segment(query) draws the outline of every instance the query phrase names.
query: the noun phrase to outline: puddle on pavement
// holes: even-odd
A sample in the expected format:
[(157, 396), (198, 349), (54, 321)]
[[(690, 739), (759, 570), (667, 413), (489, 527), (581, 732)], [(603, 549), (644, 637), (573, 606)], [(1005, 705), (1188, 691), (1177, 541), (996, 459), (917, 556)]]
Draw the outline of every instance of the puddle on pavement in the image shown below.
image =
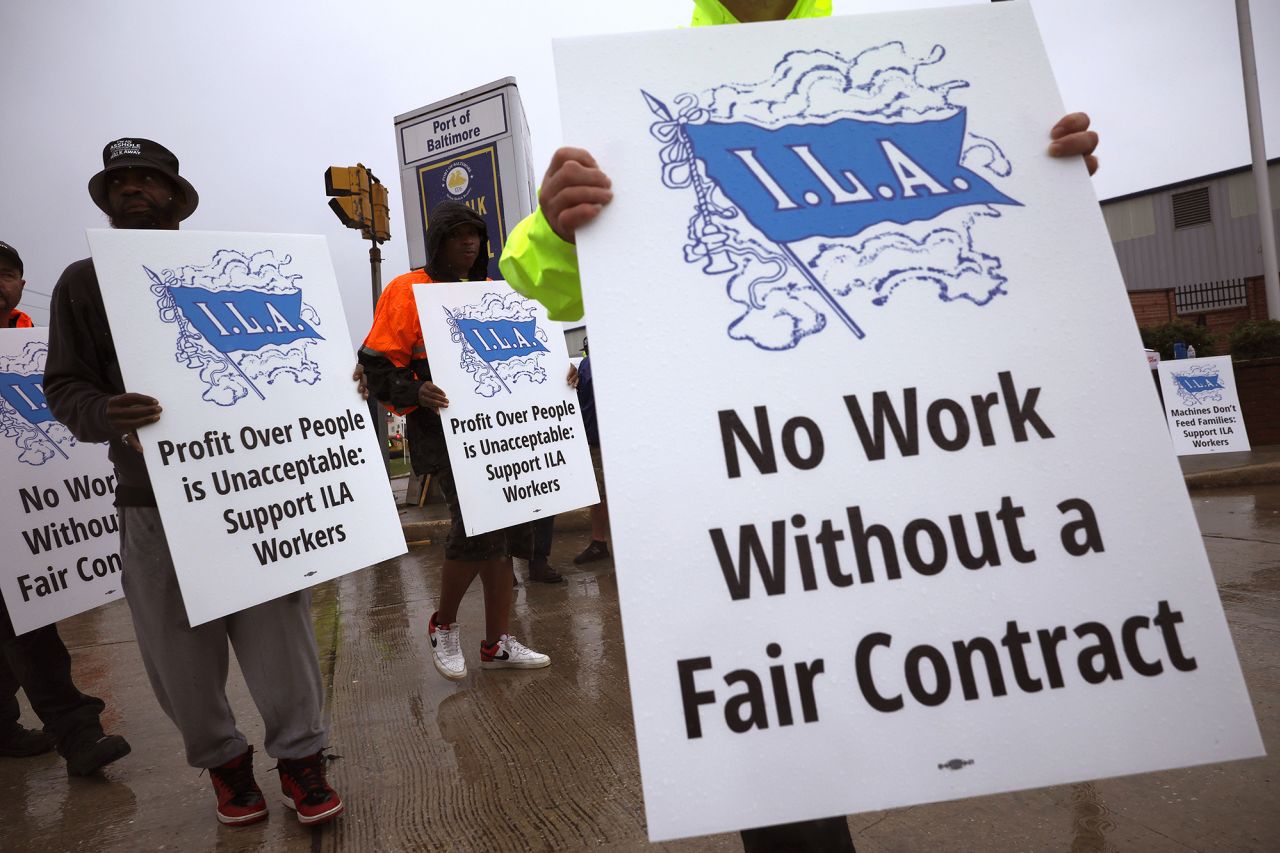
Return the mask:
[(1107, 843), (1107, 834), (1116, 827), (1111, 818), (1111, 812), (1102, 801), (1094, 784), (1090, 783), (1072, 785), (1072, 832), (1071, 853), (1109, 853), (1115, 849)]

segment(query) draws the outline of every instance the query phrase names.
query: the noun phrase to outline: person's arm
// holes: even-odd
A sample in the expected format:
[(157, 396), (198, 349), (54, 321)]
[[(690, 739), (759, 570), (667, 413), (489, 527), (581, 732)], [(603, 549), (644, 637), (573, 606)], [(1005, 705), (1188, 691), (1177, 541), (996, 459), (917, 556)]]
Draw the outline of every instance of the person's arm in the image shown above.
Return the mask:
[(100, 302), (87, 292), (86, 282), (80, 280), (87, 272), (72, 265), (62, 276), (54, 289), (50, 308), (49, 345), (43, 381), (46, 399), (54, 416), (79, 440), (94, 443), (120, 439), (122, 435), (159, 420), (161, 409), (155, 398), (135, 393), (113, 394), (102, 369), (108, 358), (97, 347), (93, 331), (106, 327), (105, 315), (100, 311)]
[(419, 405), (434, 410), (449, 404), (439, 387), (421, 377), (412, 365), (414, 361), (425, 361), (426, 355), (411, 286), (393, 284), (383, 293), (376, 307), (373, 324), (358, 354), (358, 362), (363, 371), (365, 387), (374, 398), (402, 414)]
[(570, 321), (582, 319), (583, 309), (575, 242), (577, 228), (594, 220), (612, 199), (611, 182), (590, 153), (582, 149), (565, 147), (555, 152), (539, 190), (539, 204), (535, 212), (518, 224), (508, 238), (500, 262), (500, 268), (507, 282), (518, 292), (543, 304), (551, 320)]
[(422, 383), (417, 377), (411, 368), (400, 368), (385, 357), (371, 353), (363, 347), (358, 355), (359, 364), (364, 370), (364, 375), (369, 393), (379, 402), (391, 406), (400, 414), (417, 406), (418, 390)]
[(570, 321), (581, 319), (583, 312), (582, 292), (575, 246), (563, 240), (552, 230), (539, 207), (535, 212), (517, 224), (507, 239), (500, 261), (500, 269), (507, 283), (516, 291), (543, 304), (551, 320)]

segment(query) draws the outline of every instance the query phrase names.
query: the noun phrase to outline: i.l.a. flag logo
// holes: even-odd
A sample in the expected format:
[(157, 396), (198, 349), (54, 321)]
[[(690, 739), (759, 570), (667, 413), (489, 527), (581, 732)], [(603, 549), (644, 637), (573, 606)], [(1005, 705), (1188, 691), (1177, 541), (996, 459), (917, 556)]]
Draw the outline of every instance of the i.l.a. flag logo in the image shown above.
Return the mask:
[(55, 420), (47, 404), (43, 390), (43, 377), (39, 375), (27, 375), (16, 373), (0, 372), (0, 396), (20, 416), (29, 423), (34, 425), (47, 423)]
[(0, 434), (13, 442), (19, 461), (29, 465), (40, 466), (55, 458), (67, 459), (69, 450), (77, 443), (68, 430), (54, 418), (45, 398), (43, 386), (43, 367), (47, 353), (47, 344), (43, 342), (28, 342), (20, 353), (7, 357), (0, 356)]
[(728, 83), (699, 94), (686, 93), (667, 99), (642, 90), (643, 103), (654, 118), (649, 133), (661, 143), (661, 177), (666, 187), (691, 192), (693, 208), (683, 255), (709, 276), (725, 276), (728, 296), (740, 309), (728, 328), (729, 336), (768, 350), (792, 349), (806, 337), (835, 326), (856, 340), (874, 333), (874, 312), (885, 309), (896, 289), (909, 283), (931, 286), (942, 301), (983, 307), (1005, 292), (1000, 258), (980, 247), (973, 231), (978, 218), (1000, 218), (999, 207), (1021, 206), (997, 185), (1012, 173), (1012, 164), (995, 141), (977, 134), (952, 95), (970, 84), (937, 73), (946, 51), (937, 45), (925, 56), (912, 56), (902, 42), (889, 42), (848, 58), (825, 50), (789, 51), (774, 67), (772, 76), (758, 83)]
[(710, 122), (685, 128), (695, 157), (703, 162), (708, 176), (760, 232), (779, 245), (815, 237), (846, 238), (884, 221), (899, 224), (930, 220), (959, 205), (1017, 204), (959, 161), (966, 126), (963, 110), (948, 118), (911, 123), (888, 124), (844, 118), (824, 125), (790, 125), (771, 130), (744, 122)]
[(1193, 406), (1223, 401), (1226, 388), (1222, 383), (1219, 369), (1212, 365), (1199, 365), (1182, 372), (1172, 373), (1178, 395), (1184, 405)]
[(309, 357), (309, 346), (322, 338), (317, 329), (321, 321), (315, 310), (303, 301), (299, 275), (286, 272), (290, 257), (278, 259), (271, 250), (250, 254), (234, 250), (218, 250), (208, 265), (186, 266), (160, 274), (144, 266), (162, 320), (178, 325), (177, 360), (196, 372), (205, 386), (202, 398), (221, 406), (230, 406), (252, 394), (265, 401), (265, 388), (283, 379), (312, 385), (320, 379), (319, 365)]
[(514, 385), (520, 382), (540, 384), (546, 381), (547, 375), (541, 363), (543, 356), (548, 353), (546, 332), (539, 328), (532, 303), (515, 292), (499, 293), (490, 292), (478, 303), (446, 309), (452, 342), (459, 346), (459, 364), (475, 381), (474, 393), (487, 398), (502, 393), (510, 393)]
[(493, 363), (549, 350), (537, 339), (536, 320), (519, 321), (502, 319), (482, 320), (455, 318), (456, 325), (479, 357), (486, 362)]

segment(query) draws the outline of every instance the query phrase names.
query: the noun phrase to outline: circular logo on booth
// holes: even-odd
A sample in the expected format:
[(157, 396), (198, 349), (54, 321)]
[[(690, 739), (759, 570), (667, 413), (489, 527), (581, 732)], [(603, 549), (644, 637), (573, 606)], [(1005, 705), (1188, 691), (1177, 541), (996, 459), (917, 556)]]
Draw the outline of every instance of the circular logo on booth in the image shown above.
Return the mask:
[(459, 162), (449, 167), (445, 172), (443, 180), (444, 188), (452, 198), (461, 198), (467, 194), (472, 180), (471, 170), (465, 163)]

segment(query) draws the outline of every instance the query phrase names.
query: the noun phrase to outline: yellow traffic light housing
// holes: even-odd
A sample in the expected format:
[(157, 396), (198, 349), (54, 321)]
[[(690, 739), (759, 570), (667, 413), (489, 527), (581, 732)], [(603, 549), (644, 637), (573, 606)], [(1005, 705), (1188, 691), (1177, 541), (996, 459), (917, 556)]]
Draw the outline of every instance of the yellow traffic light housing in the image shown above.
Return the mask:
[(345, 227), (362, 230), (362, 237), (381, 243), (390, 239), (389, 214), (386, 189), (362, 163), (352, 167), (332, 166), (325, 171), (325, 187), (327, 196), (332, 196), (329, 205)]
[(384, 242), (390, 239), (388, 196), (387, 188), (379, 182), (374, 182), (371, 187), (371, 213), (373, 238), (380, 242)]

